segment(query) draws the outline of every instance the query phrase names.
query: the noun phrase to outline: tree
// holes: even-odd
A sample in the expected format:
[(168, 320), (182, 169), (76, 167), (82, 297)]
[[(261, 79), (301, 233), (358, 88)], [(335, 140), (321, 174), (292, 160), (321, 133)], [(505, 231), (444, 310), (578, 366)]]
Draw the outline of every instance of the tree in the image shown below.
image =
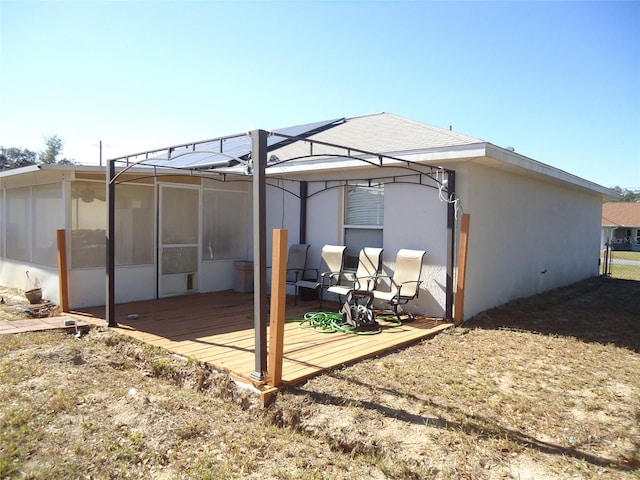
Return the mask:
[(631, 189), (624, 189), (618, 186), (616, 186), (612, 189), (617, 192), (620, 196), (619, 200), (614, 201), (621, 202), (640, 202), (640, 189), (633, 190)]
[(38, 153), (38, 161), (43, 164), (53, 164), (57, 163), (56, 158), (60, 153), (63, 149), (64, 143), (62, 139), (56, 135), (52, 135), (44, 138), (46, 148)]
[(4, 148), (6, 147), (0, 147), (0, 170), (4, 170), (32, 165), (36, 164), (37, 160), (37, 153), (33, 151), (26, 149), (14, 147)]
[(26, 148), (10, 147), (0, 147), (0, 170), (4, 170), (22, 167), (39, 163), (46, 164), (74, 164), (74, 160), (65, 158), (59, 159), (58, 158), (62, 151), (64, 144), (63, 140), (58, 135), (44, 136), (45, 149), (37, 153)]

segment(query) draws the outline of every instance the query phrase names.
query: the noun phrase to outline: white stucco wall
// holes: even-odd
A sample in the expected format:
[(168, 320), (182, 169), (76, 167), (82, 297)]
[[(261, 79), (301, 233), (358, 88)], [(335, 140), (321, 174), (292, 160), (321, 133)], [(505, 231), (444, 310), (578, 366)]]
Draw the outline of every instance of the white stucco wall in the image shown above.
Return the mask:
[(476, 164), (468, 163), (458, 167), (459, 189), (464, 211), (470, 214), (470, 227), (465, 302), (465, 320), (484, 310), (516, 298), (527, 296), (569, 284), (598, 274), (601, 210), (601, 196), (557, 183), (543, 182), (537, 179)]
[[(266, 231), (267, 251), (271, 253), (273, 232), (274, 229), (286, 229), (288, 232), (288, 240), (289, 244), (295, 244), (299, 243), (299, 228), (300, 206), (300, 199), (288, 191), (293, 192), (298, 195), (300, 187), (298, 182), (270, 179), (270, 182), (276, 183), (280, 188), (272, 186), (267, 186), (266, 193), (267, 204), (266, 215), (266, 221), (267, 227)], [(269, 253), (267, 264), (271, 265), (271, 258)]]
[[(30, 264), (6, 258), (0, 258), (0, 280), (2, 285), (7, 287), (14, 288), (26, 291), (38, 287), (42, 289), (43, 299), (49, 300), (55, 303), (59, 303), (59, 281), (57, 268), (48, 267), (39, 265)], [(29, 303), (25, 299), (25, 304)], [(30, 274), (27, 278), (27, 272)]]
[(313, 268), (319, 268), (321, 260), (321, 250), (324, 245), (341, 245), (343, 241), (342, 226), (343, 224), (342, 189), (338, 188), (324, 191), (320, 191), (323, 187), (322, 185), (310, 183), (309, 186), (309, 195), (313, 195), (308, 199), (307, 208), (306, 243), (310, 244), (308, 256), (308, 264)]
[[(446, 254), (446, 203), (439, 201), (437, 190), (423, 186), (403, 184), (386, 184), (385, 189), (384, 209), (385, 213), (383, 240), (384, 246), (383, 269), (386, 274), (392, 275), (395, 268), (395, 259), (398, 249), (405, 248), (427, 251), (422, 274), (423, 284), (421, 288), (419, 298), (408, 305), (407, 310), (440, 317), (444, 315), (445, 304)], [(309, 198), (307, 206), (307, 234), (306, 243), (310, 244), (308, 265), (313, 268), (319, 268), (322, 247), (327, 244), (342, 245), (344, 241), (343, 228), (344, 205), (342, 188), (335, 188), (323, 191), (325, 185), (310, 182), (309, 187)], [(290, 205), (280, 192), (268, 188), (267, 195), (267, 257), (271, 258), (271, 238), (273, 228), (288, 228), (289, 244), (298, 243), (299, 216), (298, 199), (290, 197)], [(329, 295), (325, 298), (336, 299)], [(287, 293), (294, 294), (292, 289)]]
[[(461, 213), (471, 213), (465, 306), (465, 320), (481, 311), (511, 300), (568, 284), (598, 274), (602, 194), (583, 188), (573, 187), (555, 180), (513, 166), (507, 171), (482, 164), (455, 160), (446, 166), (456, 170), (457, 191), (461, 200)], [(447, 253), (446, 204), (439, 199), (437, 190), (423, 186), (390, 183), (385, 186), (384, 269), (387, 274), (393, 273), (396, 253), (401, 248), (426, 250), (423, 284), (419, 298), (408, 308), (427, 315), (443, 316), (445, 307), (446, 258)], [(319, 267), (322, 245), (343, 243), (343, 188), (321, 191), (325, 184), (309, 182), (306, 242), (311, 245), (308, 265)], [(290, 244), (299, 242), (299, 199), (270, 186), (267, 190), (267, 258), (270, 263), (273, 228), (288, 229)], [(118, 267), (116, 274), (116, 303), (155, 298), (156, 267), (148, 266)], [(70, 270), (70, 304), (73, 308), (105, 304), (105, 272), (103, 268)], [(233, 261), (215, 261), (200, 263), (198, 290), (202, 292), (231, 289), (234, 285)], [(0, 277), (5, 285), (28, 289), (24, 263), (1, 258)], [(29, 266), (32, 278), (37, 275), (45, 297), (59, 302), (57, 269)], [(248, 216), (248, 260), (254, 255), (251, 211)], [(280, 181), (283, 186), (299, 193), (299, 183)], [(251, 185), (247, 184), (247, 194), (251, 196)], [(326, 172), (317, 172), (318, 178), (322, 178)], [(68, 225), (69, 211), (64, 216)], [(62, 182), (66, 177), (55, 178)]]
[(443, 318), (445, 313), (447, 232), (447, 204), (439, 199), (438, 190), (423, 186), (403, 184), (387, 184), (385, 189), (384, 254), (384, 270), (387, 275), (392, 275), (395, 268), (395, 258), (398, 250), (405, 248), (426, 251), (421, 278), (423, 282), (418, 298), (407, 305), (406, 310)]

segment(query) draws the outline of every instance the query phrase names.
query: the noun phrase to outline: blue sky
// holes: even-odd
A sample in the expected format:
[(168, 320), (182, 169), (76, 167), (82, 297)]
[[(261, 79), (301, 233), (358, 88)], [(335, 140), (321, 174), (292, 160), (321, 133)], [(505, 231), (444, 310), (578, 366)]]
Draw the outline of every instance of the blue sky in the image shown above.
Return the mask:
[(109, 2), (0, 1), (0, 145), (42, 149), (44, 135), (58, 134), (66, 143), (63, 155), (85, 164), (98, 164), (100, 140), (104, 158), (260, 128), (270, 129), (334, 118), (355, 116), (385, 111), (478, 137), (608, 187), (640, 188), (640, 1), (626, 2), (399, 2), (357, 1), (319, 2), (113, 1)]

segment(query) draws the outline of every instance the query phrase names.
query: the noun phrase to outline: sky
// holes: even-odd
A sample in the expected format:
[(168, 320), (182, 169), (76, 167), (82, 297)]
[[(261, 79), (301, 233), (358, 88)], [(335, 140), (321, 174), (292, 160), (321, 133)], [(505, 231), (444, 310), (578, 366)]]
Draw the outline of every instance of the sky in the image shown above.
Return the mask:
[(534, 1), (406, 1), (228, 2), (210, 1), (0, 1), (0, 146), (43, 150), (45, 136), (59, 135), (65, 146), (62, 156), (83, 164), (99, 165), (101, 141), (103, 159), (262, 128), (267, 130), (330, 119), (387, 112), (482, 139), (607, 187), (640, 189), (640, 1)]

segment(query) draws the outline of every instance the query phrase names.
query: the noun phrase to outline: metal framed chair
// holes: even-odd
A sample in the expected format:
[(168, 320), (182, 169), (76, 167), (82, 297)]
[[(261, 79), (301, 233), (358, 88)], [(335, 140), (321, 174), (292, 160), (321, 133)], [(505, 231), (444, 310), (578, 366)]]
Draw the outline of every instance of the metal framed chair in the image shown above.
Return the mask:
[[(421, 283), (420, 279), (425, 251), (418, 250), (400, 249), (397, 254), (394, 272), (392, 277), (380, 275), (379, 279), (387, 278), (389, 285), (389, 291), (381, 290), (378, 288), (383, 282), (378, 283), (377, 287), (373, 291), (374, 298), (385, 302), (390, 305), (390, 309), (399, 321), (402, 310), (402, 305), (406, 305), (410, 301), (418, 297)], [(409, 313), (409, 318), (413, 320), (413, 315)]]
[(344, 272), (338, 284), (327, 287), (327, 291), (338, 295), (340, 299), (347, 296), (352, 291), (372, 291), (376, 288), (382, 264), (382, 258), (383, 248), (365, 247), (359, 253), (357, 270), (354, 272)]
[(294, 305), (297, 304), (298, 291), (297, 282), (304, 278), (304, 274), (306, 266), (308, 252), (310, 245), (308, 244), (291, 244), (288, 251), (286, 277), (285, 284), (294, 286), (295, 295), (294, 300)]
[[(326, 245), (322, 248), (321, 255), (321, 265), (319, 269), (315, 270), (316, 274), (316, 280), (300, 280), (296, 282), (296, 289), (303, 288), (307, 288), (315, 290), (319, 290), (319, 307), (322, 311), (323, 294), (324, 290), (338, 283), (344, 267), (344, 252), (347, 246)], [(306, 271), (312, 271), (312, 269), (306, 269)]]

